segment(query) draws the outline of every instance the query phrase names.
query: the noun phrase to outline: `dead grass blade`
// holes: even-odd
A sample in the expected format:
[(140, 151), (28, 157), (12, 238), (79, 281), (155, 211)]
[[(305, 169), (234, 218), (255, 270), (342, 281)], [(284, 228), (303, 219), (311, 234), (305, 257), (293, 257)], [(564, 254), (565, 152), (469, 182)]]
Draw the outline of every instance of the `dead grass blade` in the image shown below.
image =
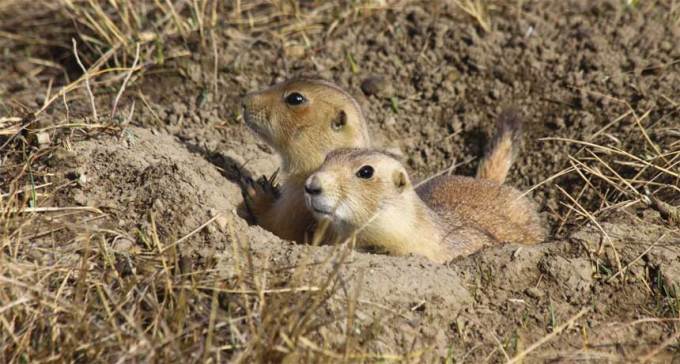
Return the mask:
[(487, 10), (486, 4), (484, 4), (482, 0), (456, 0), (454, 3), (462, 10), (474, 19), (475, 19), (482, 29), (487, 33), (491, 31), (491, 27), (490, 20)]
[(566, 322), (556, 328), (549, 334), (528, 346), (527, 348), (516, 355), (506, 363), (511, 364), (522, 362), (526, 357), (529, 354), (535, 350), (542, 345), (555, 338), (566, 329), (570, 328), (575, 322), (590, 311), (590, 308), (584, 308)]

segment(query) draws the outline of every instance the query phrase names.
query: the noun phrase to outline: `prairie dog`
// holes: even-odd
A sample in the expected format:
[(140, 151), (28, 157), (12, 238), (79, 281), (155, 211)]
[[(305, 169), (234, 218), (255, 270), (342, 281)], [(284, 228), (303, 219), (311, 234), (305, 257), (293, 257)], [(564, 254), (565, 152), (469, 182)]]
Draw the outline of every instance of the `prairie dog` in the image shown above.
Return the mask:
[(307, 78), (296, 78), (278, 84), (258, 92), (247, 94), (242, 101), (243, 114), (246, 125), (277, 152), (282, 162), (281, 167), (284, 177), (279, 193), (275, 193), (274, 181), (261, 179), (258, 183), (246, 181), (243, 204), (239, 210), (246, 209), (257, 224), (282, 238), (299, 242), (307, 241), (307, 231), (316, 223), (304, 203), (304, 183), (308, 176), (322, 164), (327, 153), (335, 149), (351, 147), (370, 147), (370, 139), (367, 125), (359, 104), (350, 94), (331, 82)]
[(468, 225), (472, 225), (494, 237), (496, 241), (526, 244), (532, 244), (545, 239), (546, 231), (538, 214), (536, 204), (528, 198), (524, 197), (514, 188), (504, 186), (500, 187), (504, 182), (516, 155), (522, 124), (519, 112), (513, 109), (505, 109), (498, 116), (496, 122), (496, 132), (478, 168), (476, 179), (457, 176), (439, 176), (419, 186), (416, 190), (421, 199), (425, 201), (428, 206), (436, 211), (454, 212), (458, 215), (458, 219)]
[[(458, 176), (439, 176), (425, 194), (430, 198), (427, 205), (414, 189), (403, 165), (393, 156), (384, 152), (368, 149), (340, 149), (330, 153), (319, 170), (310, 176), (305, 183), (305, 200), (308, 208), (317, 220), (329, 222), (332, 237), (342, 240), (355, 237), (358, 247), (377, 247), (393, 255), (417, 254), (439, 263), (444, 263), (458, 256), (468, 255), (486, 246), (503, 242), (494, 235), (494, 231), (488, 231), (480, 221), (503, 225), (504, 236), (518, 237), (515, 242), (530, 244), (539, 242), (544, 233), (533, 204), (516, 189), (489, 180)], [(529, 227), (518, 224), (512, 217), (516, 214), (530, 215), (529, 222), (533, 226)], [(531, 238), (525, 238), (528, 229), (539, 231)]]
[(487, 145), (485, 155), (477, 169), (477, 178), (487, 179), (502, 184), (505, 180), (515, 157), (522, 127), (521, 119), (518, 111), (511, 109), (505, 109), (498, 116), (496, 122), (496, 132), (491, 142)]

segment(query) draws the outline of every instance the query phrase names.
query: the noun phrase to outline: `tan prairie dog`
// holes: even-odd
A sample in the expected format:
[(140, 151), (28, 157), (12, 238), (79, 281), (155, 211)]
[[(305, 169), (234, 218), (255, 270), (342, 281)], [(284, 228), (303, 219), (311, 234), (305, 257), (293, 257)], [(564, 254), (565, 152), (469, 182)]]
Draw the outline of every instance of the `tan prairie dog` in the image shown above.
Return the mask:
[[(371, 144), (366, 120), (358, 103), (351, 95), (335, 84), (323, 80), (308, 78), (296, 78), (278, 84), (264, 90), (246, 95), (242, 101), (244, 119), (248, 127), (276, 151), (282, 162), (283, 181), (280, 191), (275, 191), (271, 181), (261, 180), (257, 183), (248, 180), (244, 189), (244, 202), (239, 210), (248, 209), (247, 213), (257, 224), (282, 238), (303, 243), (308, 241), (316, 222), (313, 215), (305, 206), (304, 183), (313, 171), (319, 168), (330, 151), (340, 148), (368, 148)], [(478, 169), (478, 177), (502, 184), (512, 162), (519, 128), (517, 113), (503, 112), (498, 119), (498, 131)], [(455, 179), (443, 184), (438, 177), (418, 186), (417, 191), (428, 205), (437, 210), (439, 194), (444, 194), (460, 180)], [(491, 231), (504, 231), (489, 224), (491, 220), (475, 213), (475, 204), (457, 204), (451, 208), (459, 210), (466, 219), (472, 221), (481, 216), (482, 220), (475, 222)], [(520, 241), (498, 234), (497, 239), (513, 242)], [(464, 188), (465, 180), (459, 181)], [(531, 236), (529, 240), (538, 240)]]
[(257, 224), (282, 238), (299, 242), (307, 242), (308, 231), (316, 224), (312, 214), (306, 209), (304, 199), (304, 182), (323, 162), (326, 155), (332, 150), (351, 147), (370, 147), (370, 141), (367, 124), (357, 101), (348, 93), (333, 83), (317, 79), (305, 78), (296, 78), (275, 85), (264, 90), (246, 95), (242, 101), (244, 119), (247, 126), (277, 152), (281, 159), (284, 177), (279, 193), (275, 193), (271, 181), (248, 182), (244, 194), (244, 204), (241, 209), (245, 207)]
[(489, 144), (477, 170), (477, 178), (470, 178), (459, 176), (442, 176), (431, 179), (416, 188), (417, 195), (431, 208), (438, 213), (457, 214), (457, 220), (469, 226), (474, 226), (500, 242), (532, 244), (545, 240), (547, 233), (538, 213), (536, 204), (528, 198), (521, 195), (518, 190), (509, 186), (502, 186), (516, 156), (522, 127), (521, 117), (517, 109), (505, 108), (497, 117), (495, 135)]
[[(341, 241), (354, 236), (358, 247), (375, 247), (394, 255), (416, 254), (424, 256), (435, 262), (444, 263), (456, 257), (470, 254), (484, 247), (502, 242), (497, 236), (511, 237), (513, 242), (529, 244), (540, 242), (545, 235), (534, 204), (517, 190), (490, 180), (459, 176), (443, 176), (435, 178), (426, 195), (431, 199), (427, 205), (413, 187), (404, 167), (394, 156), (381, 151), (366, 149), (342, 149), (331, 152), (319, 170), (310, 176), (305, 185), (306, 204), (319, 221), (328, 221), (332, 237)], [(491, 231), (485, 228), (492, 225), (498, 225)]]

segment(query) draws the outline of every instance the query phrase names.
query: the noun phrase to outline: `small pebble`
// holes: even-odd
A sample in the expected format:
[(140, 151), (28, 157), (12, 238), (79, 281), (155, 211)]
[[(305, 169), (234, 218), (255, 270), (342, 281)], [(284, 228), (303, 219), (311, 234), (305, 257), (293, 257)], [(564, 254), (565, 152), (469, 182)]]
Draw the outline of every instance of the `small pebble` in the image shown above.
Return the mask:
[(544, 293), (539, 289), (535, 287), (530, 287), (526, 289), (525, 292), (528, 296), (533, 298), (538, 299), (544, 296)]
[(184, 115), (188, 110), (187, 106), (183, 103), (179, 102), (173, 102), (171, 107), (174, 114), (177, 115)]
[(497, 89), (493, 89), (489, 92), (489, 96), (494, 100), (498, 100), (500, 97), (500, 93)]
[(73, 193), (73, 199), (76, 204), (83, 206), (87, 205), (87, 198), (82, 190), (78, 189), (75, 189)]
[(384, 77), (380, 76), (372, 76), (365, 79), (361, 84), (361, 88), (365, 95), (369, 96), (374, 95), (379, 95), (385, 93), (389, 88), (389, 83)]
[(15, 63), (15, 67), (18, 72), (24, 75), (26, 75), (30, 73), (35, 67), (31, 62), (25, 61), (23, 61), (16, 64)]
[(147, 32), (143, 32), (139, 33), (139, 40), (142, 42), (150, 42), (156, 39), (157, 37), (156, 33), (151, 32), (149, 31), (145, 31)]
[(304, 46), (300, 45), (293, 45), (286, 47), (284, 50), (286, 56), (293, 59), (299, 59), (305, 56), (305, 50)]
[(134, 242), (129, 239), (125, 238), (121, 238), (121, 239), (116, 240), (114, 247), (115, 250), (121, 252), (128, 252), (133, 248), (134, 244)]
[(661, 50), (668, 52), (669, 51), (673, 49), (673, 46), (671, 42), (667, 41), (662, 41), (660, 45)]
[(193, 261), (190, 257), (183, 255), (179, 257), (179, 264), (180, 270), (182, 274), (190, 274), (193, 270)]
[(49, 145), (51, 143), (49, 134), (45, 132), (41, 132), (36, 134), (36, 138), (37, 142), (40, 147), (44, 147)]

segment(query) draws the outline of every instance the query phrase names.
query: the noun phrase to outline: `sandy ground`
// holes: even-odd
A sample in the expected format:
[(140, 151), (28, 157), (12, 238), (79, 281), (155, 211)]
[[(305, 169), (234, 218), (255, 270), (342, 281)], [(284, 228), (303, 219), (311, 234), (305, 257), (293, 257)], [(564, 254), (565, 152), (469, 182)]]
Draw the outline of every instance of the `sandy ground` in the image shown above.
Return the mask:
[[(51, 131), (52, 140), (71, 139), (46, 153), (35, 168), (41, 179), (61, 186), (45, 205), (92, 207), (72, 218), (69, 230), (45, 235), (31, 234), (50, 224), (46, 221), (24, 228), (25, 245), (46, 247), (87, 231), (114, 230), (122, 233), (105, 242), (124, 262), (115, 267), (131, 276), (149, 273), (140, 254), (148, 254), (149, 248), (138, 232), (153, 230), (164, 244), (172, 243), (183, 271), (211, 271), (223, 281), (235, 280), (243, 268), (271, 272), (270, 289), (285, 287), (294, 277), (309, 287), (320, 286), (326, 277), (334, 277), (327, 299), (313, 308), (320, 323), (307, 336), (331, 350), (343, 345), (348, 330), (345, 317), (354, 317), (351, 335), (356, 344), (368, 352), (409, 356), (414, 362), (453, 359), (457, 362), (505, 361), (531, 347), (528, 361), (626, 361), (658, 351), (657, 360), (669, 360), (677, 354), (677, 324), (680, 307), (675, 288), (680, 282), (680, 234), (677, 221), (649, 200), (650, 195), (674, 207), (680, 204), (678, 169), (680, 124), (680, 28), (669, 2), (645, 2), (632, 9), (616, 1), (531, 2), (490, 7), (491, 30), (487, 32), (456, 6), (443, 2), (418, 2), (395, 8), (348, 12), (342, 24), (327, 33), (329, 21), (310, 28), (306, 42), (295, 37), (283, 42), (268, 30), (223, 24), (215, 34), (217, 60), (210, 48), (154, 66), (123, 95), (120, 108), (125, 115), (135, 100), (136, 109), (127, 128), (99, 133)], [(509, 245), (484, 250), (442, 266), (417, 257), (396, 257), (347, 251), (340, 247), (294, 245), (242, 220), (234, 213), (242, 195), (234, 179), (238, 167), (255, 176), (274, 173), (279, 162), (273, 152), (247, 130), (237, 112), (239, 96), (298, 74), (315, 74), (338, 83), (358, 97), (378, 143), (402, 150), (410, 172), (418, 179), (444, 171), (471, 176), (493, 126), (494, 116), (506, 105), (518, 105), (526, 119), (522, 149), (507, 183), (527, 191), (539, 204), (552, 232), (549, 241), (532, 247)], [(5, 55), (0, 93), (5, 111), (39, 108), (44, 80), (17, 56)], [(80, 260), (80, 249), (35, 249), (24, 261), (38, 266)], [(83, 88), (70, 95), (69, 119), (86, 119), (91, 114)], [(63, 122), (67, 109), (57, 102), (37, 118), (42, 127)], [(359, 85), (370, 76), (388, 81), (374, 94), (366, 95)], [(99, 92), (96, 102), (109, 106), (116, 92)], [(230, 306), (226, 303), (219, 312), (226, 316)], [(297, 353), (275, 359), (295, 360)], [(548, 339), (535, 350), (531, 344)]]

